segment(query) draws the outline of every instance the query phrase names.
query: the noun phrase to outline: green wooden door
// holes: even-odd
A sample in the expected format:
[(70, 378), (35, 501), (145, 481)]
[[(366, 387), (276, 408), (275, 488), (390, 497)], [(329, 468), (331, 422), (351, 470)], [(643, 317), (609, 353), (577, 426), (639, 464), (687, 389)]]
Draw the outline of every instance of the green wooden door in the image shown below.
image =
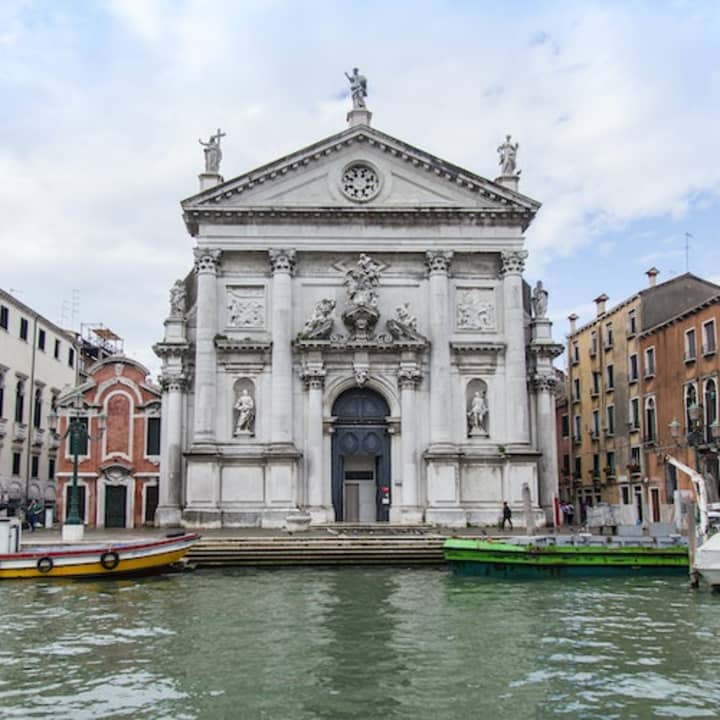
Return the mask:
[(105, 489), (105, 527), (122, 528), (126, 527), (127, 493), (127, 488), (123, 485), (108, 485)]

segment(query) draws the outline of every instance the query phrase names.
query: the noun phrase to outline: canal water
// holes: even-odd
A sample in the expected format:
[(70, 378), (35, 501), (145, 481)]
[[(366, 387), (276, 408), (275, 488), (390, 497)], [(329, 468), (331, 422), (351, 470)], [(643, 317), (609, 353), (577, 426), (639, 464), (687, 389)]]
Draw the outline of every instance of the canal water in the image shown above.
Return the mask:
[(120, 581), (3, 581), (0, 585), (0, 718), (148, 718), (159, 719), (236, 718), (284, 720), (406, 718), (419, 720), (551, 718), (717, 718), (720, 714), (720, 595), (690, 590), (685, 578), (510, 582), (454, 578), (444, 569), (382, 568), (197, 571), (189, 574)]

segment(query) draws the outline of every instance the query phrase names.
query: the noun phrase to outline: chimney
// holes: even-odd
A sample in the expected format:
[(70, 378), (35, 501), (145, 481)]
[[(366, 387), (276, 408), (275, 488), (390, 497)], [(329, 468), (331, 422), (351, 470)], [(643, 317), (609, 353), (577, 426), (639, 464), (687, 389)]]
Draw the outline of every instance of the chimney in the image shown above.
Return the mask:
[(645, 273), (648, 277), (648, 286), (651, 288), (656, 286), (656, 277), (660, 272), (657, 268), (653, 266)]
[(594, 299), (597, 309), (597, 317), (599, 317), (605, 313), (605, 306), (607, 299), (608, 301), (608, 296), (604, 293)]
[(576, 323), (578, 318), (577, 314), (574, 313), (570, 315), (569, 314), (568, 319), (570, 323), (570, 334), (574, 334), (576, 331)]

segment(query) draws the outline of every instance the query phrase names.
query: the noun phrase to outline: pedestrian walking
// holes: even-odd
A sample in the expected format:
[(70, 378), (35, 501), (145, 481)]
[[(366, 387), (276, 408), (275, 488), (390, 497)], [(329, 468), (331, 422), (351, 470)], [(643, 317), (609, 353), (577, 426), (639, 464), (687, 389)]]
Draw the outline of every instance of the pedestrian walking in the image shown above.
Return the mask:
[(503, 529), (505, 528), (505, 524), (507, 521), (511, 530), (513, 529), (512, 516), (512, 511), (507, 502), (505, 500), (503, 503), (501, 528)]

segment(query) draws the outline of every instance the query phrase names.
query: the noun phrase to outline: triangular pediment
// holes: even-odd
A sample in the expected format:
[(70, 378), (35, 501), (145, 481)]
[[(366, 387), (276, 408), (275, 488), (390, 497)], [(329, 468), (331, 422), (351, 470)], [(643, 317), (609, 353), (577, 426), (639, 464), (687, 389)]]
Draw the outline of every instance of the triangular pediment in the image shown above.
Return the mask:
[(280, 159), (208, 189), (183, 201), (186, 222), (191, 230), (204, 218), (216, 222), (222, 213), (224, 223), (237, 214), (315, 211), (326, 209), (341, 214), (361, 210), (366, 213), (401, 210), (418, 212), (428, 210), (513, 216), (518, 224), (527, 225), (539, 208), (539, 203), (505, 186), (447, 162), (365, 125), (360, 125), (344, 131)]

